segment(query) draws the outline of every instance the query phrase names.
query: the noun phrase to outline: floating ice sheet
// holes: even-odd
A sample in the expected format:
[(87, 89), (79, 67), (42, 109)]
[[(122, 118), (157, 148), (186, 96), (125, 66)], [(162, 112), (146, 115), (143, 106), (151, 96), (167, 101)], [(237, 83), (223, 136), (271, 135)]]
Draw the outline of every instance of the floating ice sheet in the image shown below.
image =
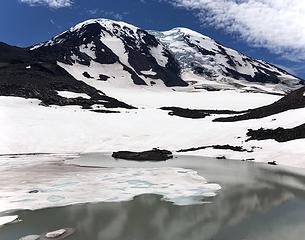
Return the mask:
[[(178, 205), (188, 205), (202, 203), (205, 198), (215, 196), (217, 192), (221, 187), (217, 184), (209, 183), (195, 171), (190, 169), (166, 167), (155, 168), (89, 168), (60, 164), (56, 161), (50, 162), (49, 161), (39, 165), (37, 161), (28, 159), (27, 164), (18, 167), (12, 163), (20, 162), (14, 160), (9, 164), (12, 168), (8, 169), (8, 166), (2, 167), (8, 170), (6, 178), (7, 185), (0, 188), (0, 212), (15, 209), (36, 209), (59, 206), (63, 206), (77, 203), (98, 202), (117, 202), (130, 200), (136, 196), (144, 194), (157, 194), (162, 196), (163, 200), (172, 202)], [(28, 162), (32, 161), (33, 165)]]

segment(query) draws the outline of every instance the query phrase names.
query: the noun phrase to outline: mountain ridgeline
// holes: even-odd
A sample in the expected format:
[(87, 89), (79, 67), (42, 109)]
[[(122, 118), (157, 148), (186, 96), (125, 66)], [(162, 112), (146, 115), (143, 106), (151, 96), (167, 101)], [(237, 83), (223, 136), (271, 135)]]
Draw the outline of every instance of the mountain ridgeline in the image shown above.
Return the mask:
[[(39, 60), (46, 61), (60, 62), (69, 65), (78, 64), (90, 66), (93, 60), (97, 64), (106, 65), (117, 64), (121, 66), (126, 75), (132, 79), (134, 84), (141, 85), (147, 85), (145, 78), (162, 80), (167, 87), (176, 86), (184, 86), (188, 85), (179, 77), (180, 69), (179, 65), (170, 52), (152, 35), (145, 31), (128, 24), (101, 19), (102, 20), (90, 20), (77, 25), (66, 32), (43, 44), (31, 48), (32, 55)], [(98, 75), (104, 75), (105, 73), (101, 71)]]
[[(253, 59), (223, 46), (210, 38), (185, 28), (176, 28), (167, 32), (146, 31), (129, 24), (105, 19), (93, 19), (81, 23), (46, 42), (27, 48), (21, 48), (8, 45), (4, 43), (0, 43), (0, 94), (6, 96), (15, 96), (40, 99), (44, 104), (71, 105), (75, 104), (88, 108), (95, 104), (101, 104), (107, 107), (120, 107), (133, 108), (127, 104), (107, 96), (100, 89), (96, 88), (97, 84), (106, 84), (116, 87), (125, 87), (142, 86), (172, 88), (177, 87), (188, 89), (218, 90), (237, 89), (244, 91), (263, 92), (278, 94), (284, 94), (302, 86), (304, 81), (291, 75), (285, 71), (265, 62)], [(69, 99), (59, 95), (57, 91), (69, 91), (87, 94), (91, 99), (76, 98)]]

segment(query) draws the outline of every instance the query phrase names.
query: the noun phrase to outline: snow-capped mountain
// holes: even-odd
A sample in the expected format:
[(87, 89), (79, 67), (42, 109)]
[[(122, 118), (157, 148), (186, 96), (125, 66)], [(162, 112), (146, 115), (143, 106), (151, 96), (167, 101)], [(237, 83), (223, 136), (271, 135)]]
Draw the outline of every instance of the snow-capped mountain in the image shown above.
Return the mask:
[(66, 69), (77, 79), (94, 79), (100, 81), (109, 81), (116, 85), (130, 85), (132, 82), (137, 85), (153, 85), (161, 83), (167, 86), (184, 86), (188, 85), (180, 78), (180, 69), (178, 64), (170, 53), (154, 36), (143, 30), (129, 24), (105, 19), (95, 19), (83, 22), (45, 43), (35, 46), (30, 49), (33, 55), (37, 58), (44, 61), (57, 61), (59, 65)]
[(171, 30), (162, 32), (149, 31), (157, 37), (174, 56), (177, 61), (180, 65), (182, 70), (181, 74), (183, 79), (196, 88), (211, 88), (220, 89), (241, 88), (246, 90), (259, 91), (289, 91), (293, 89), (299, 88), (302, 84), (299, 79), (285, 71), (275, 66), (260, 60), (256, 60), (224, 46), (218, 43), (212, 39), (199, 33), (186, 28), (175, 28)]
[(201, 34), (185, 28), (176, 28), (166, 32), (146, 31), (126, 23), (104, 19), (94, 19), (80, 23), (63, 33), (44, 43), (31, 47), (31, 54), (43, 61), (55, 61), (77, 79), (89, 82), (93, 80), (110, 82), (113, 86), (123, 86), (142, 85), (174, 87), (179, 86), (189, 86), (196, 89), (218, 90), (227, 89), (241, 89), (246, 91), (282, 93), (301, 87), (302, 81), (283, 70), (262, 61), (255, 60), (236, 51), (223, 46), (212, 39)]
[(262, 61), (258, 61), (223, 46), (209, 38), (187, 29), (179, 28), (164, 32), (146, 31), (126, 23), (102, 19), (96, 19), (83, 22), (48, 41), (28, 48), (18, 48), (0, 42), (0, 112), (5, 112), (1, 116), (0, 154), (12, 153), (63, 152), (107, 152), (123, 150), (143, 151), (158, 147), (182, 154), (195, 154), (205, 156), (268, 162), (273, 159), (279, 163), (305, 167), (304, 142), (305, 87), (301, 80), (278, 68)]

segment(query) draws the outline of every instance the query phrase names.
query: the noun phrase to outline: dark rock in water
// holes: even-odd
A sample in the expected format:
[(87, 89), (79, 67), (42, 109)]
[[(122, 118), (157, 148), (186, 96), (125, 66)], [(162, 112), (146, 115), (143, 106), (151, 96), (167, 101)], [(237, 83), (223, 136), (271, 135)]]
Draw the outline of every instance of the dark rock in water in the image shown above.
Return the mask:
[(173, 157), (172, 152), (171, 152), (167, 150), (154, 149), (152, 150), (140, 152), (122, 151), (114, 152), (111, 156), (117, 159), (133, 160), (138, 161), (163, 161), (174, 158)]
[(271, 161), (267, 163), (270, 165), (277, 165), (276, 161)]
[(226, 159), (226, 157), (224, 156), (219, 156), (217, 157), (216, 158), (216, 159), (221, 160)]

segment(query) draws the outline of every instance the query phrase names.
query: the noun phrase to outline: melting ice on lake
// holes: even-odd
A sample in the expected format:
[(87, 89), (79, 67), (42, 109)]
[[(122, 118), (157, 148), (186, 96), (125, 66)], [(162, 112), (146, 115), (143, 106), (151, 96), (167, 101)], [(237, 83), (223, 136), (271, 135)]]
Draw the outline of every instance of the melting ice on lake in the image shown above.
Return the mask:
[(22, 175), (18, 181), (21, 184), (14, 184), (10, 187), (8, 186), (0, 191), (2, 198), (0, 198), (0, 212), (13, 209), (34, 209), (68, 205), (77, 203), (98, 202), (115, 202), (131, 200), (133, 197), (144, 194), (157, 194), (162, 196), (163, 200), (172, 202), (177, 205), (185, 205), (198, 204), (203, 202), (205, 198), (212, 197), (222, 188), (218, 184), (212, 183), (208, 183), (206, 179), (193, 170), (180, 168), (163, 167), (159, 168), (85, 168), (70, 166), (70, 169), (62, 169), (57, 172), (45, 171), (39, 175), (30, 174)]

